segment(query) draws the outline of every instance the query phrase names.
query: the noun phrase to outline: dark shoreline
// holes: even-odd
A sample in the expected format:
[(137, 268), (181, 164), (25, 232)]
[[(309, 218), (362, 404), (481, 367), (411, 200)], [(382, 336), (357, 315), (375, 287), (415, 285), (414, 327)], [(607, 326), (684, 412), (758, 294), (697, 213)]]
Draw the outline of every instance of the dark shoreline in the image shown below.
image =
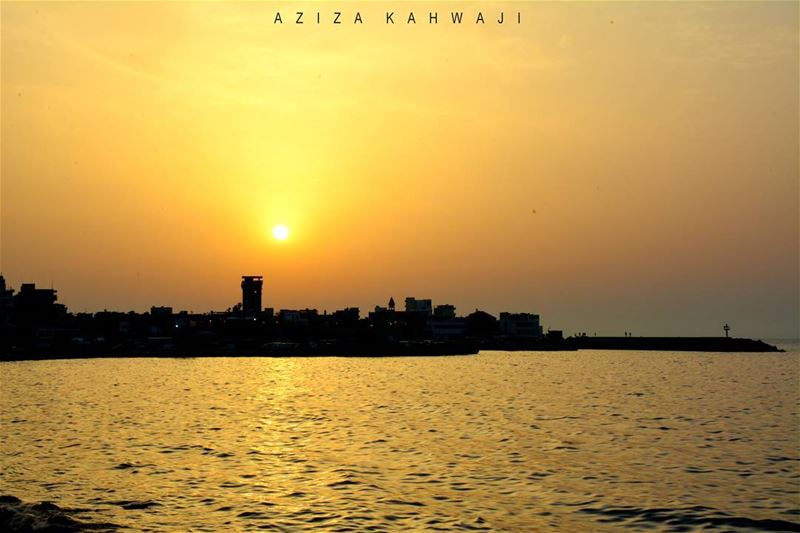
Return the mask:
[(14, 361), (99, 358), (182, 358), (215, 357), (407, 357), (476, 355), (481, 351), (567, 351), (590, 350), (691, 352), (720, 353), (779, 353), (785, 351), (759, 340), (720, 337), (570, 337), (562, 340), (547, 339), (529, 340), (503, 340), (476, 342), (437, 342), (431, 341), (384, 343), (326, 342), (280, 342), (268, 343), (257, 348), (222, 349), (218, 346), (207, 346), (186, 350), (152, 350), (137, 346), (117, 346), (110, 348), (67, 351), (62, 352), (43, 350), (36, 353), (23, 351), (0, 354), (0, 361)]

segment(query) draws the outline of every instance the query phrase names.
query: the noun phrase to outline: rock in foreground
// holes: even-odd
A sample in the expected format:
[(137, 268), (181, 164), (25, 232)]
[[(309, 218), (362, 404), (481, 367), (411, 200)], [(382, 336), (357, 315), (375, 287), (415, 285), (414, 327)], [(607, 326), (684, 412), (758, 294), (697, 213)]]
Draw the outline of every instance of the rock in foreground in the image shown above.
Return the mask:
[(21, 532), (56, 533), (62, 533), (92, 530), (114, 531), (119, 527), (112, 524), (94, 524), (82, 522), (69, 516), (66, 511), (49, 502), (33, 503), (26, 503), (15, 497), (6, 495), (0, 497), (0, 531), (16, 533)]

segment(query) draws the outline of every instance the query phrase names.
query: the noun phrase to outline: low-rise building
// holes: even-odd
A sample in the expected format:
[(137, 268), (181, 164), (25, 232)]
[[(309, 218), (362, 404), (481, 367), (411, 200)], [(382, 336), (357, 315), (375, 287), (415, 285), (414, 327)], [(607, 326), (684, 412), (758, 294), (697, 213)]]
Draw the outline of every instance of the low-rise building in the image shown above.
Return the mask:
[(501, 334), (511, 337), (524, 338), (539, 338), (543, 335), (538, 314), (524, 313), (514, 313), (500, 312), (499, 324)]
[(432, 299), (417, 299), (413, 297), (407, 297), (405, 300), (405, 311), (408, 313), (416, 313), (423, 314), (427, 316), (432, 316)]

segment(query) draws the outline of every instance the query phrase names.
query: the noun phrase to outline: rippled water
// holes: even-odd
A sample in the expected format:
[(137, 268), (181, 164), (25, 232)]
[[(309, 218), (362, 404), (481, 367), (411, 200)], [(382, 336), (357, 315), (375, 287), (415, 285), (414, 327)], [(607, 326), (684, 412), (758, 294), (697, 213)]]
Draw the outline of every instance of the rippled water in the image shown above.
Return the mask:
[(800, 529), (800, 350), (782, 354), (721, 354), (625, 352), (529, 353), (482, 352), (479, 356), (426, 358), (118, 359), (1, 363), (0, 367), (2, 419), (0, 493), (81, 509), (79, 518), (128, 526), (136, 530), (161, 531), (319, 528), (332, 531), (468, 529), (473, 530), (532, 530), (554, 527), (569, 531), (636, 529), (674, 531), (694, 530)]

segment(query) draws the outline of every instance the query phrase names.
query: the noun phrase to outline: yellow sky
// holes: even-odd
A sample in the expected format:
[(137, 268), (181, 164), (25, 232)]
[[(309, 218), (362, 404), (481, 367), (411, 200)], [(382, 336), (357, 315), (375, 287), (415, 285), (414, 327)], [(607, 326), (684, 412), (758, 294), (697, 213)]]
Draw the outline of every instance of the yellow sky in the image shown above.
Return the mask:
[[(154, 304), (202, 311), (223, 309), (238, 301), (240, 274), (265, 275), (265, 305), (277, 308), (371, 306), (412, 295), (454, 304), (465, 313), (475, 308), (540, 312), (546, 325), (573, 331), (715, 334), (726, 321), (740, 334), (783, 336), (798, 334), (798, 3), (397, 3), (2, 2), (2, 272), (10, 282), (53, 283), (70, 309), (145, 309)], [(320, 10), (323, 24), (293, 25), (289, 13), (304, 10), (309, 23)], [(492, 24), (500, 11), (523, 14), (522, 24)], [(289, 226), (291, 238), (279, 244), (270, 234), (276, 223)], [(468, 23), (456, 27), (448, 22), (450, 10), (464, 11)], [(427, 24), (428, 11), (439, 11), (439, 25)], [(384, 24), (385, 11), (396, 11), (394, 27)], [(342, 11), (343, 25), (331, 24), (333, 10)], [(404, 24), (410, 5), (418, 24)], [(479, 9), (490, 23), (474, 25)], [(272, 24), (278, 10), (287, 23)], [(351, 24), (356, 10), (365, 24)]]

